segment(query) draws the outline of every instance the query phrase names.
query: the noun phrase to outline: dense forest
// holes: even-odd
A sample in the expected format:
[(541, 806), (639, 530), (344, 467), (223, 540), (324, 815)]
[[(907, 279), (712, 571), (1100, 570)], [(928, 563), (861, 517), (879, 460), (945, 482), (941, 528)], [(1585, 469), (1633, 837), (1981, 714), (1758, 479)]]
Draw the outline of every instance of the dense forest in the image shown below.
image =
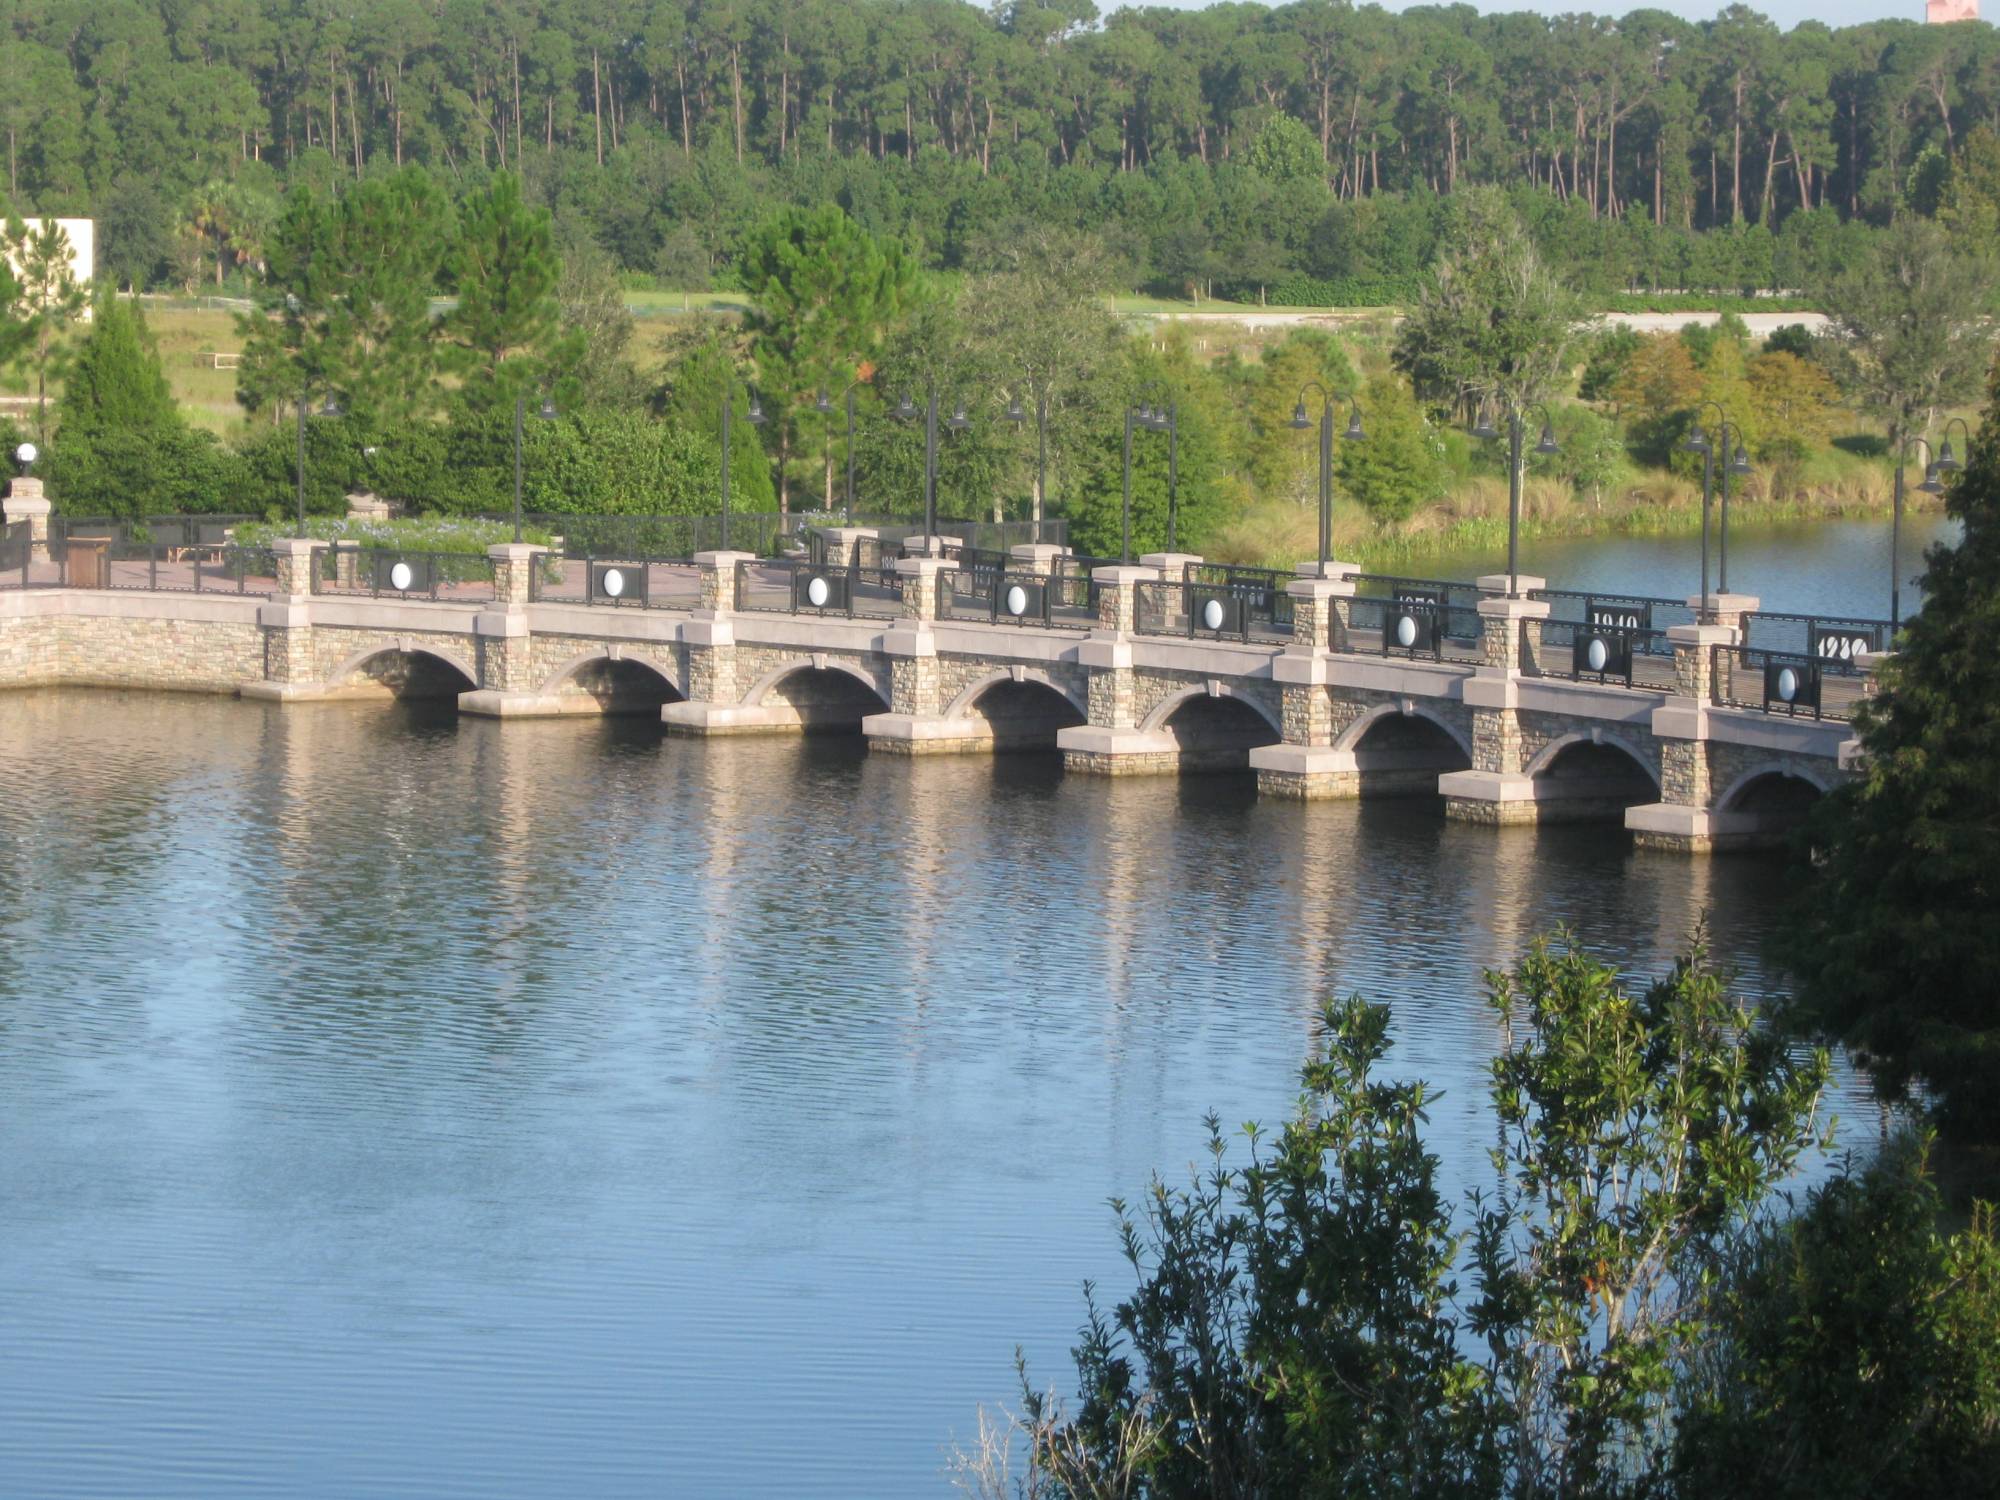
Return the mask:
[(419, 163), (465, 192), (509, 168), (564, 227), (587, 231), (623, 270), (681, 288), (734, 279), (733, 253), (748, 228), (783, 205), (837, 201), (866, 230), (903, 241), (929, 270), (973, 270), (1020, 223), (1096, 231), (1118, 252), (1127, 285), (1182, 286), (1293, 301), (1398, 300), (1434, 251), (1440, 198), (1472, 182), (1506, 186), (1539, 240), (1587, 290), (1801, 286), (1806, 262), (1905, 209), (1930, 210), (1968, 133), (2000, 123), (2000, 44), (1985, 24), (1778, 27), (1740, 5), (1698, 25), (1649, 9), (1623, 17), (1482, 15), (1465, 5), (1387, 12), (1327, 0), (1119, 10), (1101, 20), (1090, 0), (1003, 0), (988, 10), (948, 0), (0, 0), (0, 108), (8, 197), (23, 213), (91, 215), (100, 221), (100, 265), (123, 284), (216, 283), (259, 266), (284, 190), (303, 182), (322, 188)]

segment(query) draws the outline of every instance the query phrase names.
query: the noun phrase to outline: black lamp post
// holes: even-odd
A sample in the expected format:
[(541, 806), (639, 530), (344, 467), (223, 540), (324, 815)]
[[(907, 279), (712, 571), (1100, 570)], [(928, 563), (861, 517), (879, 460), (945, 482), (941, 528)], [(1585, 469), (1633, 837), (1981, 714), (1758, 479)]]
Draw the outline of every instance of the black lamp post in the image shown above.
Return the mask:
[[(846, 486), (843, 510), (843, 524), (852, 525), (855, 490), (855, 444), (856, 422), (855, 393), (862, 381), (849, 382), (843, 393), (846, 423)], [(821, 388), (816, 397), (813, 409), (823, 415), (830, 414), (834, 408), (826, 390)]]
[[(727, 551), (729, 546), (732, 408), (735, 382), (733, 372), (725, 372), (722, 391), (721, 426), (722, 467), (721, 478), (721, 549)], [(765, 419), (760, 399), (754, 389), (750, 390), (746, 419), (755, 426)]]
[[(1047, 498), (1046, 475), (1047, 446), (1046, 437), (1048, 414), (1047, 394), (1045, 390), (1037, 396), (1035, 417), (1037, 436), (1037, 468), (1036, 499), (1031, 520), (1033, 542), (1040, 543), (1042, 535), (1042, 517)], [(1024, 423), (1026, 414), (1017, 395), (1010, 402), (1004, 414), (1004, 419), (1015, 424)]]
[[(1518, 598), (1518, 548), (1524, 440), (1524, 409), (1511, 403), (1506, 407), (1508, 423), (1510, 491), (1508, 545), (1508, 596)], [(1545, 403), (1536, 401), (1528, 403), (1528, 409), (1539, 409), (1544, 419), (1541, 434), (1533, 450), (1536, 454), (1546, 456), (1560, 453), (1560, 448), (1554, 437), (1552, 418)], [(1499, 436), (1481, 402), (1472, 431), (1473, 436), (1485, 439)]]
[[(310, 391), (309, 387), (302, 390), (297, 405), (297, 459), (296, 463), (297, 505), (296, 536), (300, 539), (306, 538), (305, 472), (305, 437)], [(335, 396), (329, 392), (316, 416), (337, 417), (342, 413)]]
[(1898, 451), (1895, 474), (1890, 565), (1892, 634), (1900, 623), (1900, 534), (1905, 490), (1904, 473), (1907, 454), (1912, 446), (1922, 446), (1926, 462), (1924, 479), (1916, 487), (1920, 492), (1934, 494), (1942, 493), (1941, 472), (1949, 465), (1953, 470), (1961, 466), (1947, 439), (1942, 445), (1940, 453), (1934, 457), (1928, 440), (1919, 434), (1905, 439)]
[[(935, 551), (938, 424), (938, 395), (935, 385), (927, 386), (927, 398), (924, 410), (925, 426), (925, 524), (924, 553), (928, 555)], [(946, 426), (955, 431), (962, 431), (971, 425), (963, 402), (955, 403), (952, 415), (946, 419)], [(914, 418), (917, 409), (909, 393), (905, 392), (895, 410), (897, 416), (905, 419)]]
[(1320, 576), (1324, 578), (1331, 551), (1332, 496), (1333, 408), (1338, 401), (1346, 401), (1350, 407), (1350, 421), (1344, 435), (1348, 441), (1359, 441), (1365, 438), (1358, 402), (1350, 395), (1337, 395), (1315, 379), (1302, 387), (1289, 425), (1296, 430), (1305, 430), (1312, 425), (1305, 403), (1306, 393), (1317, 390), (1322, 400), (1322, 410), (1319, 419), (1319, 536), (1318, 557)]
[(1156, 408), (1149, 402), (1135, 408), (1128, 404), (1125, 413), (1121, 523), (1121, 559), (1128, 566), (1131, 562), (1132, 441), (1135, 429), (1168, 433), (1169, 437), (1169, 483), (1167, 550), (1174, 550), (1176, 540), (1178, 472), (1177, 467), (1178, 425), (1176, 404), (1169, 399), (1163, 407)]
[(1709, 400), (1702, 402), (1696, 413), (1713, 406), (1718, 418), (1715, 442), (1698, 422), (1683, 443), (1684, 451), (1699, 452), (1703, 458), (1701, 609), (1703, 621), (1707, 621), (1711, 613), (1711, 598), (1709, 584), (1709, 520), (1712, 495), (1716, 440), (1720, 443), (1723, 461), (1720, 572), (1720, 589), (1728, 592), (1727, 567), (1728, 510), (1731, 475), (1748, 475), (1750, 464), (1740, 425), (1731, 423), (1718, 403)]
[[(525, 405), (525, 388), (517, 394), (514, 429), (513, 540), (518, 545), (523, 540), (523, 436)], [(539, 407), (538, 418), (552, 422), (559, 414), (552, 400), (545, 397)]]

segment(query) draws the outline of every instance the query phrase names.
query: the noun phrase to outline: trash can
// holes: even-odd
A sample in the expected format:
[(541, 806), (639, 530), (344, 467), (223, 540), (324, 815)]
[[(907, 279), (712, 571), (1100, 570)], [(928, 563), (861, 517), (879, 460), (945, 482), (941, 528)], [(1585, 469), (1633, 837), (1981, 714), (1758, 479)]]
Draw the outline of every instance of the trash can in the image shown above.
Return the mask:
[(67, 562), (67, 584), (72, 587), (98, 589), (108, 586), (108, 564), (109, 538), (79, 538), (71, 537), (64, 543)]

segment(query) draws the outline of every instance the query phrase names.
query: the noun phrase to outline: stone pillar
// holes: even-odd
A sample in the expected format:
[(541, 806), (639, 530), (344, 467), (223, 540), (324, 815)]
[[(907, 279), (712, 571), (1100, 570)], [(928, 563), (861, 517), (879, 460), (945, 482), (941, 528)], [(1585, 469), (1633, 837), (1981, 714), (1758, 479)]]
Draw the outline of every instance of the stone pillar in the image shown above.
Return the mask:
[(1143, 554), (1140, 560), (1142, 565), (1155, 569), (1162, 580), (1170, 582), (1185, 582), (1190, 568), (1201, 564), (1205, 560), (1200, 555), (1174, 552), (1156, 552)]
[(1053, 571), (1058, 558), (1069, 555), (1069, 548), (1043, 543), (1016, 544), (1009, 551), (1010, 563), (1015, 568), (1040, 575), (1046, 575)]
[(900, 558), (894, 562), (894, 570), (901, 583), (901, 615), (903, 619), (921, 623), (926, 627), (937, 618), (940, 580), (944, 574), (957, 571), (958, 565), (955, 560), (932, 555)]
[(1705, 619), (1703, 615), (1703, 599), (1701, 595), (1690, 596), (1686, 602), (1700, 623), (1717, 625), (1731, 632), (1731, 643), (1739, 643), (1743, 638), (1743, 617), (1758, 610), (1760, 601), (1759, 597), (1733, 593), (1711, 593), (1707, 599), (1708, 609)]
[(1339, 732), (1329, 685), (1329, 655), (1346, 644), (1344, 612), (1356, 592), (1351, 576), (1302, 578), (1286, 585), (1293, 609), (1293, 637), (1285, 652), (1272, 661), (1273, 678), (1280, 684), (1283, 743), (1252, 749), (1248, 763), (1257, 774), (1260, 794), (1293, 800), (1313, 800), (1358, 796), (1359, 784), (1353, 753), (1332, 749)]
[(1670, 626), (1665, 633), (1674, 651), (1676, 691), (1652, 716), (1652, 729), (1661, 753), (1661, 802), (1628, 808), (1625, 821), (1638, 846), (1687, 853), (1711, 850), (1715, 831), (1713, 777), (1709, 728), (1713, 682), (1712, 647), (1732, 644), (1738, 639), (1736, 624), (1691, 624)]
[(31, 555), (34, 561), (47, 561), (47, 546), (52, 503), (46, 498), (41, 479), (22, 474), (12, 481), (3, 507), (7, 523), (27, 522), (30, 529)]
[(1473, 764), (1470, 770), (1445, 774), (1438, 780), (1448, 817), (1464, 821), (1498, 824), (1533, 823), (1538, 817), (1537, 787), (1524, 770), (1518, 703), (1521, 658), (1519, 649), (1522, 627), (1536, 628), (1551, 612), (1548, 602), (1524, 597), (1532, 588), (1540, 588), (1543, 581), (1520, 575), (1521, 596), (1508, 596), (1505, 576), (1479, 579), (1482, 597), (1475, 606), (1482, 625), (1483, 662), (1463, 685), (1463, 698), (1472, 712)]
[(955, 551), (963, 547), (963, 539), (955, 536), (935, 535), (927, 538), (920, 533), (905, 538), (901, 549), (907, 557), (941, 557), (948, 551)]
[(693, 560), (699, 571), (700, 601), (696, 617), (713, 617), (731, 612), (737, 607), (737, 563), (755, 560), (755, 555), (749, 552), (716, 550), (695, 553)]
[(1299, 577), (1332, 581), (1348, 579), (1360, 574), (1364, 571), (1358, 564), (1334, 560), (1330, 560), (1323, 564), (1315, 560), (1300, 563), (1295, 570)]
[(264, 682), (243, 685), (244, 695), (284, 699), (303, 696), (316, 682), (310, 603), (314, 554), (327, 544), (310, 538), (280, 538), (272, 542), (277, 594), (259, 607), (258, 616), (264, 639)]
[(540, 545), (505, 543), (488, 547), (487, 553), (492, 563), (495, 587), (495, 606), (511, 610), (524, 609), (531, 599), (534, 569), (540, 565), (539, 557), (548, 550)]
[(879, 539), (879, 529), (870, 527), (822, 526), (813, 529), (824, 541), (826, 566), (844, 568), (855, 566), (859, 542), (863, 539)]
[(544, 548), (531, 544), (501, 543), (486, 549), (494, 575), (495, 597), (492, 605), (475, 615), (473, 624), (480, 681), (477, 690), (460, 695), (461, 711), (499, 716), (527, 709), (537, 683), (533, 680), (530, 627), (527, 612), (533, 571)]
[(1133, 633), (1137, 583), (1158, 580), (1158, 571), (1152, 567), (1113, 565), (1092, 569), (1092, 579), (1098, 590), (1098, 610), (1099, 634), (1109, 633), (1122, 638)]
[(392, 519), (399, 511), (399, 507), (369, 491), (349, 493), (346, 497), (347, 519), (361, 521), (386, 521)]

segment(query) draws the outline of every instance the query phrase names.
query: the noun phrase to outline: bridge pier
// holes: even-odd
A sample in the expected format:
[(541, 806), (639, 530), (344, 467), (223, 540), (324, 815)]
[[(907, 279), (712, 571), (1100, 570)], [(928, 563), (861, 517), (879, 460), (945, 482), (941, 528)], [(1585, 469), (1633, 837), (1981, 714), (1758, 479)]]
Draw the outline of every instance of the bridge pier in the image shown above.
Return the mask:
[(1293, 636), (1290, 645), (1272, 662), (1272, 673), (1280, 688), (1283, 741), (1251, 750), (1248, 762), (1257, 775), (1258, 794), (1286, 800), (1325, 800), (1358, 797), (1361, 793), (1359, 770), (1352, 750), (1334, 748), (1338, 733), (1345, 725), (1337, 722), (1336, 704), (1329, 690), (1332, 652), (1344, 649), (1356, 585), (1345, 572), (1337, 576), (1303, 577), (1286, 585), (1293, 609)]
[(1095, 568), (1091, 574), (1098, 591), (1098, 627), (1078, 648), (1077, 659), (1087, 672), (1087, 723), (1061, 730), (1057, 739), (1066, 772), (1089, 775), (1170, 774), (1181, 769), (1181, 749), (1176, 737), (1163, 731), (1143, 731), (1139, 726), (1132, 640), (1137, 584), (1159, 580), (1157, 567), (1118, 565)]
[(310, 539), (284, 538), (272, 542), (276, 588), (275, 596), (258, 607), (257, 618), (263, 640), (264, 671), (262, 680), (243, 683), (239, 693), (244, 697), (279, 702), (311, 701), (327, 696), (326, 689), (317, 679), (310, 601), (315, 553), (327, 544)]
[(536, 694), (531, 662), (531, 635), (527, 613), (533, 572), (546, 548), (530, 544), (503, 543), (488, 547), (496, 591), (492, 605), (474, 616), (473, 629), (480, 686), (459, 696), (460, 712), (496, 718), (546, 717), (603, 711), (595, 700), (582, 695), (565, 696)]
[(798, 713), (785, 705), (745, 704), (742, 700), (744, 685), (739, 679), (738, 649), (733, 619), (737, 604), (737, 564), (755, 560), (755, 554), (731, 550), (712, 550), (694, 555), (699, 575), (699, 603), (680, 633), (687, 660), (687, 698), (662, 706), (661, 719), (668, 733), (703, 736), (796, 732), (801, 726)]
[(1542, 800), (1551, 790), (1526, 773), (1519, 707), (1522, 632), (1537, 630), (1550, 611), (1547, 602), (1509, 594), (1510, 583), (1516, 583), (1525, 595), (1545, 587), (1544, 579), (1522, 575), (1512, 581), (1505, 575), (1485, 575), (1477, 583), (1486, 596), (1475, 605), (1481, 623), (1482, 661), (1463, 685), (1464, 702), (1472, 709), (1473, 767), (1446, 774), (1438, 782), (1446, 801), (1446, 816), (1453, 820), (1498, 825), (1535, 823), (1543, 818)]
[(940, 581), (958, 568), (956, 560), (931, 554), (897, 559), (894, 568), (902, 583), (901, 620), (881, 636), (881, 648), (890, 665), (890, 711), (868, 715), (861, 723), (870, 750), (903, 755), (975, 752), (991, 748), (991, 733), (969, 719), (945, 720), (935, 629)]

